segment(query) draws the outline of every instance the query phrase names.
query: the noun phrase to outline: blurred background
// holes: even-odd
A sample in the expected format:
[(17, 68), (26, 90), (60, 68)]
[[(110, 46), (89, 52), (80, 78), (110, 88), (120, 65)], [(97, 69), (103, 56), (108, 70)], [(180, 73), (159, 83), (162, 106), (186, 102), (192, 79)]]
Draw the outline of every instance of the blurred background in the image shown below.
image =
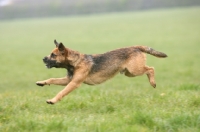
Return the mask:
[(0, 19), (12, 19), (17, 18), (38, 17), (60, 16), (86, 14), (102, 13), (111, 12), (132, 11), (142, 10), (146, 10), (156, 8), (172, 8), (177, 7), (196, 6), (200, 5), (200, 0), (41, 0), (0, 0)]
[[(0, 0), (0, 101), (0, 132), (11, 132), (20, 131), (43, 132), (53, 131), (86, 132), (100, 131), (107, 132), (170, 132), (200, 132), (200, 77), (199, 62), (200, 51), (200, 0)], [(99, 85), (93, 87), (86, 85), (81, 85), (81, 87), (70, 94), (53, 107), (45, 105), (45, 100), (51, 98), (64, 88), (53, 85), (42, 87), (38, 87), (34, 82), (53, 77), (61, 77), (65, 76), (67, 71), (64, 69), (55, 69), (47, 70), (41, 59), (50, 53), (55, 46), (53, 42), (56, 39), (68, 48), (78, 51), (82, 53), (93, 54), (103, 53), (114, 49), (136, 45), (145, 45), (166, 53), (169, 57), (165, 59), (160, 59), (147, 55), (147, 65), (155, 67), (157, 88), (153, 90), (150, 85), (146, 76), (137, 77), (133, 79), (118, 75), (111, 80)]]

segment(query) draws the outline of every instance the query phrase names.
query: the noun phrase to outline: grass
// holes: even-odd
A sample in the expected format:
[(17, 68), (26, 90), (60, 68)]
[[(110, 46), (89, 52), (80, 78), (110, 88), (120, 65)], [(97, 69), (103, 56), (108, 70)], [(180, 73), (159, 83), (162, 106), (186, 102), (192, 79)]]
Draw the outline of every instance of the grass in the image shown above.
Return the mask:
[[(38, 132), (60, 131), (79, 132), (127, 132), (184, 132), (196, 132), (200, 131), (200, 87), (199, 78), (200, 72), (199, 68), (200, 44), (200, 24), (199, 7), (190, 8), (158, 10), (139, 12), (134, 12), (118, 13), (86, 16), (36, 19), (25, 19), (5, 21), (0, 21), (0, 43), (1, 47), (0, 52), (1, 59), (0, 74), (1, 83), (0, 84), (0, 131), (5, 132), (37, 131)], [(66, 75), (65, 69), (55, 69), (47, 70), (42, 62), (42, 58), (51, 52), (54, 47), (53, 40), (62, 41), (68, 47), (87, 54), (98, 53), (102, 53), (117, 48), (134, 45), (146, 45), (163, 52), (167, 53), (169, 57), (166, 59), (159, 59), (148, 55), (148, 66), (155, 66), (156, 74), (157, 89), (153, 89), (150, 85), (146, 76), (133, 78), (129, 78), (119, 75), (112, 79), (100, 85), (93, 86), (83, 85), (78, 89), (74, 91), (67, 96), (60, 102), (54, 105), (46, 105), (45, 100), (52, 97), (64, 87), (52, 86), (39, 87), (35, 85), (35, 81), (46, 79), (52, 77), (61, 77)]]

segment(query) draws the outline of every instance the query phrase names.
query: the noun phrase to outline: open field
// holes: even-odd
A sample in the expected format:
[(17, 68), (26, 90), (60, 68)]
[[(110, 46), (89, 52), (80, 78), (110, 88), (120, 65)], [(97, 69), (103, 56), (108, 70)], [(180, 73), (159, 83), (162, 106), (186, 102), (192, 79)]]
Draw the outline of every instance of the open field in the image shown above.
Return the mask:
[[(24, 131), (47, 132), (95, 132), (182, 132), (200, 132), (200, 126), (200, 54), (200, 7), (193, 7), (193, 8), (162, 10), (156, 10), (141, 12), (133, 12), (119, 13), (73, 17), (34, 19), (28, 19), (8, 21), (0, 21), (0, 83), (0, 131), (5, 132), (20, 132)], [(146, 45), (158, 50), (166, 53), (169, 57), (165, 59), (161, 59), (148, 55), (147, 65), (155, 67), (156, 75), (157, 88), (153, 90), (148, 81), (146, 75), (134, 78), (129, 78), (119, 75), (103, 84), (94, 86), (83, 85), (68, 95), (60, 102), (54, 105), (46, 105), (45, 100), (51, 98), (64, 87), (58, 86), (51, 86), (39, 87), (35, 85), (35, 81), (46, 79), (52, 77), (60, 77), (65, 76), (66, 72), (64, 69), (46, 69), (42, 61), (43, 57), (51, 52), (54, 47), (53, 40), (62, 41), (66, 47), (90, 54), (95, 53), (102, 53), (117, 48), (134, 45)]]

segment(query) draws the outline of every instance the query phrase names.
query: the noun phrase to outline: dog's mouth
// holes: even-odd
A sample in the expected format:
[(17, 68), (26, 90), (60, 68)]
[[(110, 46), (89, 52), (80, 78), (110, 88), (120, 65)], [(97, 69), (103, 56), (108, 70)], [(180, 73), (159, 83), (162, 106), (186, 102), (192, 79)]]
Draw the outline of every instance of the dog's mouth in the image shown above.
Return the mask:
[(45, 63), (46, 68), (50, 69), (51, 68), (53, 67), (51, 66), (50, 65)]
[(55, 67), (50, 63), (44, 62), (46, 67), (46, 68), (51, 69), (49, 68)]

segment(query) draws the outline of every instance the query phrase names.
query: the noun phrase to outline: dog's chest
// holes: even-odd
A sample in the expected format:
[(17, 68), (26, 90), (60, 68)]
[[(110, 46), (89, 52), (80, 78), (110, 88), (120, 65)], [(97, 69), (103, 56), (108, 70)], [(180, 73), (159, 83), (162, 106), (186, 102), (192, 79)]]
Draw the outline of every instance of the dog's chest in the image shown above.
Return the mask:
[(71, 79), (73, 77), (74, 71), (74, 67), (70, 65), (67, 65), (66, 70), (67, 68), (67, 77), (68, 75)]

